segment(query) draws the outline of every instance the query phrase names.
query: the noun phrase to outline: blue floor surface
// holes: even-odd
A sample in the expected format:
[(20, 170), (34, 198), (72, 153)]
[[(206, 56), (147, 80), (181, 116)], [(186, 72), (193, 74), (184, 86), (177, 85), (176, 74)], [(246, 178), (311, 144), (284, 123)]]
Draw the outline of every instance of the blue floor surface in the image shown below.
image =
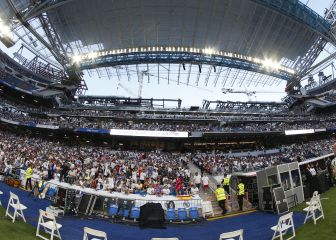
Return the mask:
[[(244, 215), (233, 217), (212, 221), (205, 221), (199, 224), (179, 225), (167, 225), (167, 229), (140, 229), (139, 227), (113, 223), (107, 220), (96, 220), (84, 219), (73, 217), (67, 217), (59, 218), (58, 222), (63, 225), (60, 232), (63, 240), (81, 240), (83, 235), (83, 227), (88, 227), (104, 231), (108, 234), (108, 240), (149, 240), (153, 237), (177, 237), (181, 240), (218, 240), (221, 233), (240, 229), (244, 229), (244, 239), (249, 240), (271, 240), (273, 233), (269, 227), (276, 225), (279, 216), (258, 211)], [(33, 226), (37, 226), (38, 214), (38, 209), (44, 209), (52, 203), (46, 200), (35, 200), (33, 197), (27, 198), (28, 193), (16, 188), (12, 188), (0, 182), (0, 190), (5, 193), (0, 196), (3, 206), (7, 206), (9, 198), (9, 191), (13, 192), (19, 196), (21, 202), (29, 208), (24, 212), (27, 222)], [(294, 213), (294, 223), (296, 228), (303, 224), (305, 215), (302, 213)]]

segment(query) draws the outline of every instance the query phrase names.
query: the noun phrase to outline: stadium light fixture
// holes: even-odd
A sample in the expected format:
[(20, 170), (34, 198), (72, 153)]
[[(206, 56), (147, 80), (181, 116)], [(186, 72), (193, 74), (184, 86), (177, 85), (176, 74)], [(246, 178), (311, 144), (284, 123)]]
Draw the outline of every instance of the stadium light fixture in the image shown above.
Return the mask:
[(213, 48), (205, 48), (205, 50), (204, 48), (202, 52), (205, 53), (203, 54), (211, 55), (215, 52)]
[(269, 59), (266, 59), (261, 62), (262, 66), (268, 69), (272, 69), (279, 70), (281, 66), (280, 64), (276, 62)]
[(92, 52), (90, 53), (89, 53), (88, 57), (93, 60), (97, 58), (98, 54), (97, 52)]
[(11, 34), (12, 33), (10, 27), (7, 25), (6, 25), (4, 21), (0, 18), (0, 33), (4, 36), (8, 37), (12, 37)]
[(72, 57), (72, 58), (73, 63), (77, 63), (76, 64), (80, 63), (82, 58), (81, 57), (80, 55), (76, 55)]
[(1, 42), (8, 48), (9, 48), (15, 45), (14, 39), (13, 38), (13, 34), (9, 26), (0, 18), (0, 42)]

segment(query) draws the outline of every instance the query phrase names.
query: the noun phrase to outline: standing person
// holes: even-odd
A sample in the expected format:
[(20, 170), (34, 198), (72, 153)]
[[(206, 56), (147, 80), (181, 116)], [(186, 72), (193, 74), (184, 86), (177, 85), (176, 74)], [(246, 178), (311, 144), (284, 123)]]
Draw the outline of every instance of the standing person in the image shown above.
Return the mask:
[(207, 176), (203, 174), (202, 175), (202, 180), (201, 178), (203, 186), (205, 192), (208, 192), (209, 184), (209, 180), (208, 176)]
[(201, 176), (197, 173), (199, 172), (196, 172), (194, 177), (193, 180), (197, 188), (200, 189), (201, 185)]
[(63, 179), (65, 182), (68, 174), (69, 168), (68, 164), (64, 161), (63, 165), (61, 167), (60, 178), (59, 180), (61, 183)]
[(226, 197), (224, 188), (220, 185), (218, 183), (217, 188), (215, 191), (216, 198), (220, 208), (222, 209), (222, 215), (225, 215), (226, 213)]
[(245, 187), (244, 183), (243, 183), (239, 180), (238, 179), (239, 184), (238, 185), (238, 200), (240, 211), (244, 210), (243, 209), (243, 200), (245, 193)]
[(230, 179), (225, 172), (224, 177), (222, 181), (222, 185), (224, 189), (226, 192), (227, 193), (229, 194), (230, 187), (229, 189), (230, 183)]
[(54, 178), (54, 175), (56, 167), (54, 162), (52, 161), (50, 161), (48, 165), (48, 180), (50, 180)]
[(181, 195), (181, 191), (183, 186), (182, 185), (182, 180), (180, 176), (178, 176), (176, 180), (176, 182), (175, 189), (177, 197), (179, 195)]
[(30, 163), (28, 163), (28, 166), (26, 171), (25, 174), (26, 182), (25, 187), (26, 191), (29, 183), (29, 188), (30, 186), (29, 190), (32, 190), (32, 184), (31, 180), (33, 172), (33, 171), (32, 167)]

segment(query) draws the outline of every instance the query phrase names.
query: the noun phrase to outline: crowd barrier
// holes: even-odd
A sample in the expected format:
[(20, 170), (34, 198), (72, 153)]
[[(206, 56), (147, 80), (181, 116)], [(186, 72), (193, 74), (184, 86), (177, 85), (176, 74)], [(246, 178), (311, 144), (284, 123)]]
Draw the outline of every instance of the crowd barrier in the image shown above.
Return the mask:
[(60, 182), (56, 180), (52, 180), (48, 182), (52, 188), (58, 188), (69, 189), (74, 190), (79, 192), (96, 196), (117, 199), (130, 200), (134, 201), (136, 207), (140, 207), (145, 204), (150, 202), (153, 203), (160, 203), (162, 207), (166, 210), (168, 202), (174, 202), (175, 208), (190, 208), (194, 207), (198, 208), (202, 208), (202, 204), (203, 200), (197, 195), (188, 197), (182, 197), (167, 195), (160, 196), (152, 195), (148, 195), (142, 196), (138, 194), (127, 194), (115, 192), (110, 192), (101, 190), (97, 190), (90, 188), (84, 188), (80, 186), (74, 185), (69, 184), (64, 182)]

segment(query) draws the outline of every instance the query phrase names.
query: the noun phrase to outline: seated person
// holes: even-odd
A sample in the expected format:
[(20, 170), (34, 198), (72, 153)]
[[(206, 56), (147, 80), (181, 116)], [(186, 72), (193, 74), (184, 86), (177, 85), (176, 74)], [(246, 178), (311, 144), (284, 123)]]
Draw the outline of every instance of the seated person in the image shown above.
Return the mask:
[(147, 189), (147, 194), (152, 195), (156, 194), (155, 193), (155, 190), (153, 186), (154, 185), (149, 185), (149, 187)]
[(165, 184), (162, 189), (162, 194), (165, 195), (169, 195), (170, 194), (170, 190), (168, 185), (166, 184)]
[(191, 195), (198, 195), (199, 193), (199, 188), (198, 190), (197, 186), (194, 185), (196, 184), (191, 184), (191, 186), (190, 191)]

